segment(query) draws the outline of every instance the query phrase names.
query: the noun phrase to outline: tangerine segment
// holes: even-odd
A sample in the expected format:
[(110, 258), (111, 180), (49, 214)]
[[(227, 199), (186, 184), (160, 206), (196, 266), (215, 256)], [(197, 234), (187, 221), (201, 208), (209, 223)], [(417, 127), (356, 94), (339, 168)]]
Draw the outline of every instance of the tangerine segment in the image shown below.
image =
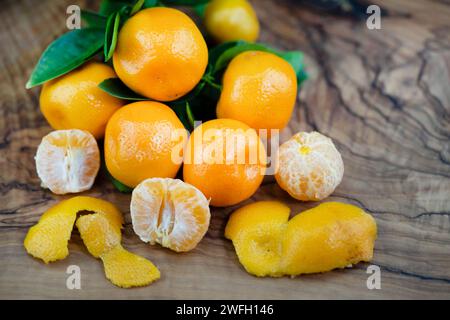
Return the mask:
[(95, 213), (96, 214), (86, 215), (78, 218), (76, 225), (80, 232), (81, 237), (88, 250), (94, 257), (99, 258), (103, 261), (106, 277), (114, 284), (120, 287), (126, 288), (147, 285), (160, 278), (159, 270), (148, 260), (125, 250), (120, 243), (121, 239), (121, 233), (113, 221), (101, 214)]
[(37, 173), (42, 183), (42, 187), (50, 189), (53, 193), (58, 194), (75, 193), (87, 190), (92, 187), (100, 166), (100, 152), (96, 140), (89, 132), (76, 129), (70, 130), (59, 130), (51, 132), (43, 138), (39, 146), (35, 157)]
[(292, 137), (280, 146), (277, 169), (275, 176), (277, 182), (282, 189), (286, 191), (295, 199), (305, 201), (311, 200), (316, 201), (321, 200), (329, 196), (342, 181), (344, 170), (344, 165), (340, 154), (331, 139), (317, 132), (299, 132)]
[(303, 212), (291, 219), (286, 230), (283, 242), (283, 259), (281, 267), (286, 274), (294, 275), (329, 271), (336, 268), (343, 268), (361, 261), (370, 261), (373, 256), (373, 252), (377, 231), (376, 223), (372, 216), (355, 206), (347, 204), (334, 202), (326, 202), (312, 209)]
[(103, 200), (84, 196), (78, 196), (61, 202), (52, 207), (43, 214), (36, 225), (30, 228), (24, 241), (24, 246), (27, 252), (36, 258), (42, 259), (46, 263), (63, 259), (68, 256), (68, 244), (76, 217), (78, 212), (84, 211), (97, 212), (101, 215), (109, 219), (116, 229), (120, 230), (123, 222), (123, 218), (120, 212), (115, 206), (108, 202)]
[[(267, 202), (258, 202), (241, 208), (232, 214), (226, 228), (225, 236), (231, 238), (240, 262), (249, 273), (258, 276), (269, 276), (296, 275), (329, 271), (336, 268), (342, 268), (363, 261), (371, 261), (373, 254), (374, 243), (376, 236), (376, 224), (373, 218), (362, 210), (352, 205), (334, 202), (325, 203), (299, 214), (292, 219), (288, 221), (289, 209), (281, 203)], [(257, 216), (258, 209), (261, 217)]]
[(206, 198), (197, 188), (178, 179), (164, 178), (153, 178), (142, 181), (133, 191), (130, 208), (133, 227), (134, 231), (140, 238), (143, 242), (158, 243), (161, 245), (177, 252), (183, 252), (193, 250), (203, 237), (208, 229), (210, 220), (209, 202)]

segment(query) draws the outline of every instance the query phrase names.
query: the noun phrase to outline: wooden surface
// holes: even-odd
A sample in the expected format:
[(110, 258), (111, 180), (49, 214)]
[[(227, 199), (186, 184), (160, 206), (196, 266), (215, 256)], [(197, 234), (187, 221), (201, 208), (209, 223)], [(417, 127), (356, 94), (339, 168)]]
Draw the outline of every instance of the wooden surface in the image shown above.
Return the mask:
[[(3, 0), (0, 15), (0, 102), (0, 298), (146, 298), (241, 298), (245, 299), (268, 298), (302, 299), (307, 298), (450, 298), (450, 16), (450, 2), (400, 0), (383, 2), (389, 16), (382, 18), (382, 29), (370, 31), (364, 22), (308, 10), (292, 1), (253, 1), (262, 24), (261, 40), (283, 49), (302, 49), (306, 54), (310, 79), (304, 86), (288, 129), (283, 134), (284, 139), (299, 130), (317, 130), (333, 138), (344, 158), (345, 172), (343, 182), (329, 200), (343, 201), (361, 206), (375, 217), (379, 230), (373, 263), (381, 267), (381, 290), (368, 290), (366, 284), (368, 264), (359, 264), (355, 268), (296, 278), (258, 279), (247, 274), (237, 261), (232, 244), (222, 236), (228, 214), (237, 208), (213, 209), (211, 227), (204, 239), (194, 251), (186, 254), (176, 254), (157, 246), (152, 247), (141, 242), (132, 232), (129, 214), (129, 195), (118, 194), (104, 177), (99, 177), (92, 191), (84, 193), (112, 201), (125, 213), (127, 223), (124, 238), (124, 247), (152, 260), (161, 270), (162, 279), (149, 287), (125, 290), (114, 287), (104, 276), (101, 263), (88, 254), (76, 232), (71, 238), (69, 258), (47, 265), (27, 255), (22, 245), (25, 234), (45, 210), (66, 197), (56, 196), (40, 188), (33, 157), (40, 140), (50, 129), (39, 111), (39, 89), (24, 90), (25, 83), (40, 54), (49, 42), (65, 30), (65, 9), (73, 0), (47, 1)], [(286, 202), (295, 214), (316, 204), (296, 202), (277, 186), (272, 177), (268, 177), (258, 192), (248, 202), (264, 199), (277, 199)], [(73, 263), (81, 268), (81, 290), (66, 290), (66, 268)], [(76, 1), (83, 7), (95, 8), (97, 1)]]

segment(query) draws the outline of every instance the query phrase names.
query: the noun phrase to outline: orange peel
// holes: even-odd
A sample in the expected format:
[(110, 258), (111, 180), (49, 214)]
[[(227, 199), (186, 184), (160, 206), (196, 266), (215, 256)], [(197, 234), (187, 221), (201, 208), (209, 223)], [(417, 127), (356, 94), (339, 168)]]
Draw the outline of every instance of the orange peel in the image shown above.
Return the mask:
[(115, 285), (124, 288), (140, 286), (144, 286), (149, 284), (160, 278), (160, 273), (156, 266), (148, 260), (124, 249), (121, 244), (121, 231), (115, 223), (107, 217), (97, 213), (82, 216), (75, 222), (85, 245), (90, 253), (96, 258), (100, 258), (103, 263), (106, 277)]
[(74, 223), (79, 212), (86, 211), (95, 212), (108, 218), (114, 226), (120, 230), (123, 222), (123, 218), (121, 213), (115, 206), (108, 202), (100, 199), (84, 196), (77, 196), (61, 202), (50, 208), (42, 215), (37, 224), (30, 228), (24, 240), (24, 246), (27, 252), (31, 255), (42, 260), (47, 263), (63, 259), (69, 255), (68, 242), (70, 238)]
[(232, 240), (239, 260), (247, 272), (260, 277), (267, 276), (277, 277), (287, 275), (294, 276), (302, 274), (325, 272), (338, 268), (344, 268), (362, 261), (370, 261), (373, 256), (373, 252), (377, 231), (376, 223), (372, 216), (355, 206), (336, 202), (327, 202), (305, 211), (289, 220), (289, 207), (279, 202), (273, 201), (261, 201), (243, 207), (237, 210), (231, 215), (225, 230), (225, 237)]

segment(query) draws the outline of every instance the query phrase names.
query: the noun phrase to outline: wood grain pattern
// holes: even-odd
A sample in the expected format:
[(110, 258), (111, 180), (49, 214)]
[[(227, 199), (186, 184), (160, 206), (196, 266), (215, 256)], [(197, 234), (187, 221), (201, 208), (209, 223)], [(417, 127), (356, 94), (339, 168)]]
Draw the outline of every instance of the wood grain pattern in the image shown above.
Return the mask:
[[(382, 2), (389, 15), (382, 19), (382, 30), (367, 30), (364, 22), (328, 15), (301, 7), (293, 1), (253, 1), (262, 23), (261, 40), (283, 49), (301, 49), (306, 53), (308, 69), (311, 77), (302, 90), (291, 122), (283, 134), (283, 139), (300, 130), (317, 130), (333, 138), (343, 155), (345, 170), (343, 182), (329, 200), (343, 201), (361, 206), (376, 218), (379, 228), (373, 263), (380, 266), (382, 271), (382, 290), (366, 289), (366, 264), (359, 264), (355, 268), (296, 278), (260, 279), (248, 275), (238, 263), (231, 243), (222, 237), (227, 215), (236, 208), (214, 209), (210, 230), (196, 250), (186, 254), (176, 254), (162, 248), (144, 244), (132, 233), (129, 214), (129, 196), (117, 193), (104, 177), (99, 177), (92, 191), (84, 193), (108, 199), (118, 205), (125, 214), (127, 222), (124, 238), (125, 247), (152, 260), (161, 270), (163, 279), (148, 287), (128, 290), (116, 288), (104, 278), (101, 263), (90, 257), (75, 232), (70, 243), (70, 256), (65, 260), (47, 265), (28, 256), (21, 245), (27, 231), (45, 210), (66, 197), (56, 196), (40, 188), (34, 165), (34, 154), (42, 136), (51, 130), (39, 112), (39, 89), (25, 90), (25, 83), (40, 54), (49, 42), (65, 30), (65, 8), (74, 1), (65, 0), (53, 1), (3, 0), (0, 15), (0, 91), (1, 103), (0, 114), (0, 298), (100, 298), (192, 298), (276, 298), (298, 299), (312, 298), (450, 298), (450, 20), (450, 6), (448, 2), (403, 0)], [(246, 202), (264, 199), (279, 199), (287, 203), (295, 214), (316, 204), (296, 202), (277, 186), (272, 177), (268, 177), (256, 195)], [(72, 264), (80, 265), (82, 273), (82, 290), (66, 290), (66, 267)], [(97, 1), (76, 1), (83, 8), (97, 6)]]

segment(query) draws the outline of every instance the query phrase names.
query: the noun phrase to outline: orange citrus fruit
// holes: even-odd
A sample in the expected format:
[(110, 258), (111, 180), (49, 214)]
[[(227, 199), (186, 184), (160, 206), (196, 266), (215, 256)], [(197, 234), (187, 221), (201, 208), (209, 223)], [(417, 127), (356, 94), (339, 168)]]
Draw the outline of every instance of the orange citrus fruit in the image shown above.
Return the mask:
[(104, 144), (106, 166), (111, 175), (116, 179), (128, 186), (134, 187), (147, 178), (156, 177), (174, 177), (181, 165), (183, 148), (187, 139), (187, 132), (173, 110), (162, 103), (149, 101), (130, 103), (118, 110), (110, 119), (107, 125)]
[(217, 107), (217, 117), (235, 119), (243, 122), (255, 129), (282, 129), (287, 125), (295, 104), (297, 93), (297, 81), (295, 72), (290, 64), (281, 58), (271, 53), (256, 51), (247, 51), (236, 56), (229, 64), (223, 76), (223, 89)]
[(240, 121), (229, 119), (215, 119), (204, 123), (195, 129), (189, 138), (183, 168), (184, 181), (191, 184), (204, 193), (206, 197), (211, 199), (211, 204), (215, 206), (228, 206), (236, 204), (247, 199), (253, 195), (261, 183), (265, 174), (266, 152), (264, 147), (255, 130)]
[(178, 179), (162, 178), (152, 178), (143, 181), (133, 190), (130, 208), (133, 227), (134, 231), (140, 238), (143, 242), (158, 243), (161, 245), (177, 252), (183, 252), (191, 250), (198, 244), (205, 234), (208, 229), (210, 218), (209, 202), (203, 194), (195, 187)]
[(175, 9), (163, 7), (157, 7), (141, 10), (127, 21), (119, 33), (117, 46), (113, 55), (113, 61), (114, 67), (120, 79), (129, 87), (136, 92), (151, 99), (162, 101), (172, 101), (184, 95), (194, 88), (202, 77), (207, 65), (208, 57), (208, 52), (206, 44), (202, 35), (193, 21), (184, 13)]
[(111, 115), (120, 107), (124, 104), (123, 100), (114, 97), (97, 87), (104, 80), (109, 78), (116, 77), (114, 70), (107, 65), (95, 62), (90, 62), (69, 73), (58, 78), (45, 83), (42, 89), (40, 97), (40, 109), (52, 128), (57, 129), (79, 129), (89, 131), (96, 138), (103, 138), (106, 124)]
[(258, 37), (259, 33), (259, 22), (254, 10), (250, 3), (246, 0), (213, 0), (206, 6), (204, 21), (206, 29), (217, 41), (222, 42), (237, 40), (245, 40), (253, 43)]
[(35, 157), (37, 173), (42, 183), (42, 187), (50, 189), (53, 193), (58, 194), (75, 193), (87, 190), (92, 187), (100, 166), (100, 152), (96, 140), (89, 132), (76, 129), (70, 130), (60, 130), (54, 131), (45, 136), (38, 147), (37, 152)]
[(240, 262), (249, 273), (258, 276), (268, 276), (277, 277), (285, 275), (293, 276), (308, 273), (326, 272), (338, 268), (344, 268), (362, 261), (370, 261), (373, 256), (374, 243), (377, 235), (377, 227), (374, 218), (356, 206), (335, 202), (322, 203), (316, 207), (298, 214), (289, 221), (290, 209), (282, 203), (274, 201), (260, 201), (242, 207), (232, 213), (225, 229), (225, 237), (232, 241)]
[(343, 177), (344, 170), (344, 166), (342, 158), (331, 139), (317, 132), (299, 132), (292, 137), (280, 146), (279, 151), (277, 170), (275, 177), (280, 187), (296, 199), (305, 201), (312, 200), (316, 201), (321, 200), (329, 196), (340, 183)]

